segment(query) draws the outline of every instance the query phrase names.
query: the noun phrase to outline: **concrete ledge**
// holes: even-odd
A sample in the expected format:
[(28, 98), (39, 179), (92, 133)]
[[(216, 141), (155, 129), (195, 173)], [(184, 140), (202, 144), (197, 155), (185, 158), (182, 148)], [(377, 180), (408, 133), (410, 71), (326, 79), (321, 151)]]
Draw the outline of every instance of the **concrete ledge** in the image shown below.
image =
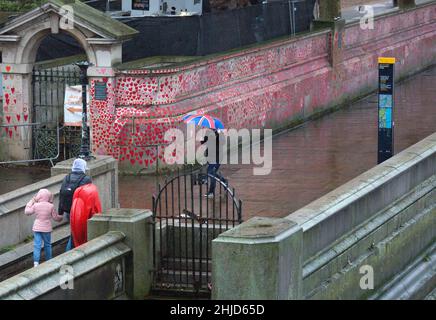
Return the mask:
[[(98, 187), (102, 204), (103, 210), (106, 210), (112, 208), (119, 208), (118, 170), (118, 163), (112, 156), (96, 156), (95, 159), (87, 161), (87, 169), (86, 174), (92, 178), (94, 184)], [(68, 159), (68, 160), (58, 163), (51, 170), (51, 175), (66, 174), (71, 172), (72, 165), (75, 159)]]
[[(359, 249), (364, 248), (370, 248), (375, 238), (380, 241), (387, 237), (393, 229), (399, 227), (397, 219), (406, 222), (415, 216), (407, 211), (416, 204), (426, 208), (432, 208), (434, 204), (433, 196), (434, 198), (436, 191), (432, 191), (436, 188), (436, 177), (433, 177), (417, 187), (401, 199), (391, 205), (383, 211), (378, 213), (377, 216), (363, 224), (356, 229), (350, 234), (337, 240), (333, 246), (322, 252), (306, 262), (303, 273), (304, 278), (308, 277), (317, 270), (328, 264), (334, 259), (353, 248), (359, 242)], [(348, 252), (347, 259), (356, 256), (356, 253), (352, 253)], [(395, 224), (391, 229), (390, 224)], [(348, 263), (344, 260), (342, 264)], [(380, 236), (376, 233), (382, 233)]]
[(216, 239), (212, 241), (212, 280), (213, 286), (212, 299), (233, 299), (237, 300), (254, 299), (300, 299), (302, 290), (302, 263), (301, 259), (302, 253), (302, 229), (291, 221), (284, 219), (256, 217), (222, 234)]
[[(0, 197), (0, 225), (2, 229), (0, 233), (0, 249), (10, 246), (17, 245), (24, 242), (27, 238), (33, 234), (32, 229), (34, 218), (24, 215), (24, 208), (27, 203), (41, 188), (45, 188), (51, 191), (54, 196), (54, 203), (56, 210), (58, 206), (59, 194), (64, 176), (71, 172), (72, 163), (74, 159), (69, 160), (59, 163), (52, 170), (52, 177), (2, 195)], [(98, 156), (97, 159), (93, 160), (88, 163), (88, 173), (93, 179), (93, 183), (97, 185), (103, 209), (104, 210), (114, 207), (119, 207), (118, 196), (118, 168), (117, 161), (111, 157), (105, 156)], [(66, 223), (62, 222), (53, 224), (55, 228)]]
[[(110, 232), (85, 244), (71, 251), (61, 255), (49, 261), (0, 283), (0, 299), (24, 300), (42, 298), (53, 291), (60, 290), (61, 278), (63, 275), (60, 271), (61, 267), (66, 266), (71, 266), (74, 271), (74, 281), (76, 281), (85, 275), (107, 264), (115, 259), (121, 258), (130, 252), (130, 248), (121, 242), (125, 239), (125, 235), (119, 232)], [(80, 292), (75, 290), (70, 290), (72, 295), (77, 299), (81, 298), (86, 299), (86, 294), (82, 297), (76, 295)], [(88, 286), (91, 284), (87, 282), (87, 287), (88, 293), (95, 291)]]
[[(87, 169), (86, 174), (90, 176), (96, 176), (109, 171), (117, 168), (117, 163), (113, 157), (107, 156), (97, 156), (96, 158), (89, 161), (87, 161)], [(56, 166), (51, 168), (51, 172), (52, 176), (62, 174), (70, 173), (73, 163), (75, 159), (73, 158), (61, 162), (56, 164)]]
[(377, 292), (371, 299), (384, 300), (401, 300), (424, 299), (436, 286), (436, 244), (433, 244), (424, 254), (418, 257), (414, 263), (409, 266), (406, 270), (398, 275), (389, 283)]
[(7, 214), (18, 209), (24, 208), (27, 203), (41, 188), (45, 188), (49, 190), (54, 194), (55, 198), (57, 198), (62, 181), (66, 174), (60, 174), (44, 180), (26, 186), (2, 195), (0, 195), (0, 216)]
[[(367, 299), (377, 290), (389, 290), (389, 297), (408, 298), (425, 297), (434, 286), (433, 251), (427, 255), (431, 264), (415, 263), (414, 268), (409, 267), (434, 243), (436, 233), (436, 132), (392, 158), (283, 219), (255, 218), (223, 234), (213, 241), (212, 259), (213, 299)], [(366, 288), (361, 285), (363, 266), (373, 269), (373, 288)]]
[[(27, 203), (41, 188), (45, 188), (51, 191), (54, 196), (54, 204), (56, 209), (58, 205), (59, 193), (62, 182), (65, 175), (61, 174), (27, 186), (2, 195), (0, 197), (0, 225), (2, 229), (0, 233), (0, 249), (6, 247), (19, 244), (24, 242), (26, 238), (32, 235), (32, 227), (34, 219), (33, 217), (26, 216), (24, 213), (24, 209)], [(54, 223), (55, 228), (60, 225), (64, 225), (65, 221), (60, 223)]]
[(107, 232), (112, 231), (122, 232), (125, 236), (124, 243), (132, 249), (131, 262), (128, 267), (129, 286), (126, 287), (126, 291), (131, 298), (136, 299), (142, 299), (150, 293), (152, 280), (153, 262), (153, 232), (152, 215), (151, 211), (142, 209), (111, 209), (100, 215), (96, 215), (88, 221), (88, 239), (92, 239), (98, 237)]
[[(436, 177), (432, 177), (432, 181), (419, 186), (403, 199), (375, 217), (345, 237), (341, 239), (326, 251), (322, 252), (305, 265), (303, 271), (304, 294), (306, 299), (361, 299), (373, 294), (375, 290), (379, 290), (386, 282), (395, 283), (392, 279), (406, 268), (434, 241), (436, 229), (435, 224), (436, 204), (434, 200), (436, 196)], [(359, 283), (361, 278), (360, 267), (365, 265), (371, 266), (374, 272), (374, 290), (361, 290)]]
[[(27, 243), (18, 245), (13, 248), (9, 251), (0, 255), (0, 282), (5, 280), (17, 274), (33, 267), (33, 248), (34, 246), (33, 241)], [(53, 256), (61, 254), (65, 252), (66, 244), (70, 235), (70, 225), (66, 225), (55, 229), (52, 233), (52, 240)]]
[(436, 133), (435, 133), (402, 152), (380, 165), (368, 171), (301, 209), (286, 217), (300, 224), (304, 231), (305, 261), (322, 251), (326, 249), (336, 241), (355, 229), (359, 225), (371, 218), (427, 179), (436, 174)]

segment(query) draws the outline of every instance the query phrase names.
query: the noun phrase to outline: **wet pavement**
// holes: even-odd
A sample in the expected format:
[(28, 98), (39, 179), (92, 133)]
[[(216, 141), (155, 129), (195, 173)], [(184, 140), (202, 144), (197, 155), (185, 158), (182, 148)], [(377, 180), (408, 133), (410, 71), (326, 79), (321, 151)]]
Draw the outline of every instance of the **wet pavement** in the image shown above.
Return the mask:
[[(309, 122), (293, 130), (281, 134), (273, 138), (273, 170), (269, 176), (254, 176), (252, 165), (225, 165), (222, 171), (236, 191), (238, 198), (243, 199), (243, 220), (255, 216), (283, 217), (302, 207), (369, 169), (377, 164), (377, 96), (373, 95), (346, 108), (314, 121)], [(436, 66), (398, 85), (395, 92), (395, 154), (436, 131)], [(120, 205), (125, 208), (152, 208), (152, 195), (156, 190), (157, 178), (152, 176), (120, 176)], [(0, 168), (0, 194), (7, 192), (49, 176), (49, 172), (30, 168)]]
[[(253, 216), (283, 217), (304, 206), (371, 168), (377, 164), (377, 96), (373, 95), (346, 108), (317, 120), (309, 122), (294, 130), (280, 134), (273, 139), (273, 170), (269, 176), (253, 176), (253, 165), (225, 165), (222, 171), (236, 191), (238, 197), (243, 200), (243, 215), (244, 221)], [(396, 86), (395, 95), (395, 154), (408, 147), (436, 131), (436, 66)], [(156, 190), (156, 177), (120, 177), (120, 201), (122, 207), (135, 208), (152, 208), (151, 194)]]
[(0, 195), (14, 190), (19, 188), (39, 181), (50, 177), (50, 169), (48, 168), (38, 166), (38, 167), (33, 166), (25, 167), (27, 166), (16, 167), (4, 166), (0, 166)]

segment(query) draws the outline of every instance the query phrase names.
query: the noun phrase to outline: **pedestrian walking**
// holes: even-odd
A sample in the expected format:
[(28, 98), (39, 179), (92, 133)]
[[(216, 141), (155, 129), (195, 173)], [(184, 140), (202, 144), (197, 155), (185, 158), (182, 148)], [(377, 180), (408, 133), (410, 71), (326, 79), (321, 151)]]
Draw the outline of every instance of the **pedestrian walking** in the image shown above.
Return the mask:
[[(209, 198), (213, 198), (215, 195), (216, 185), (217, 179), (221, 181), (227, 185), (227, 180), (219, 173), (219, 169), (222, 161), (222, 157), (224, 153), (223, 146), (223, 137), (218, 130), (212, 128), (213, 134), (213, 139), (215, 140), (210, 143), (215, 143), (215, 147), (210, 150), (211, 145), (208, 146), (205, 152), (208, 162), (208, 167), (207, 172), (210, 180), (209, 189), (205, 197)], [(201, 143), (202, 144), (208, 143), (209, 139), (209, 135), (206, 135)]]
[[(82, 186), (92, 183), (92, 179), (86, 175), (87, 164), (85, 160), (81, 159), (76, 159), (73, 163), (72, 168), (72, 172), (65, 177), (62, 184), (60, 192), (59, 205), (58, 213), (65, 216), (66, 220), (70, 223), (70, 213), (73, 201), (74, 194), (77, 189)], [(66, 251), (72, 250), (73, 246), (73, 241), (72, 236), (70, 236), (66, 247)]]
[(97, 187), (93, 184), (87, 184), (77, 189), (74, 194), (73, 203), (71, 208), (70, 223), (71, 227), (71, 231), (74, 247), (77, 247), (87, 242), (87, 221), (91, 218), (96, 214), (102, 213), (102, 208), (100, 199)]
[(27, 204), (25, 208), (25, 215), (35, 215), (35, 220), (32, 228), (34, 236), (34, 245), (33, 258), (35, 267), (39, 265), (42, 245), (44, 248), (45, 260), (47, 261), (52, 258), (52, 251), (51, 238), (52, 226), (51, 219), (58, 222), (62, 221), (63, 217), (57, 213), (53, 204), (53, 195), (48, 189), (41, 189)]

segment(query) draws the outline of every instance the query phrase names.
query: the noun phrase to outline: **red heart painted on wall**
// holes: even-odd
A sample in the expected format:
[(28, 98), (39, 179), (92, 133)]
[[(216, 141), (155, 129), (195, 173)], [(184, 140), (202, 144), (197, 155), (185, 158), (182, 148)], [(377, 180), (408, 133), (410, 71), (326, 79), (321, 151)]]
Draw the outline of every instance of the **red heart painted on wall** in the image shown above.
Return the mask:
[(11, 117), (10, 116), (6, 116), (7, 122), (10, 123)]
[(6, 71), (9, 72), (11, 71), (11, 66), (6, 66)]

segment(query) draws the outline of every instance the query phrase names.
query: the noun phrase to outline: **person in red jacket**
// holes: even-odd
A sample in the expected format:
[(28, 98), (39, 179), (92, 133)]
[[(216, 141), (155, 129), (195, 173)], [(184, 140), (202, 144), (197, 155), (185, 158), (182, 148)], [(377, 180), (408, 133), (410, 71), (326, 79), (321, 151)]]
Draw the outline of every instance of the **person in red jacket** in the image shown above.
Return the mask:
[(87, 242), (87, 222), (94, 214), (98, 214), (102, 212), (101, 204), (97, 187), (93, 184), (87, 184), (78, 188), (77, 188), (74, 194), (70, 215), (71, 232), (75, 248)]

